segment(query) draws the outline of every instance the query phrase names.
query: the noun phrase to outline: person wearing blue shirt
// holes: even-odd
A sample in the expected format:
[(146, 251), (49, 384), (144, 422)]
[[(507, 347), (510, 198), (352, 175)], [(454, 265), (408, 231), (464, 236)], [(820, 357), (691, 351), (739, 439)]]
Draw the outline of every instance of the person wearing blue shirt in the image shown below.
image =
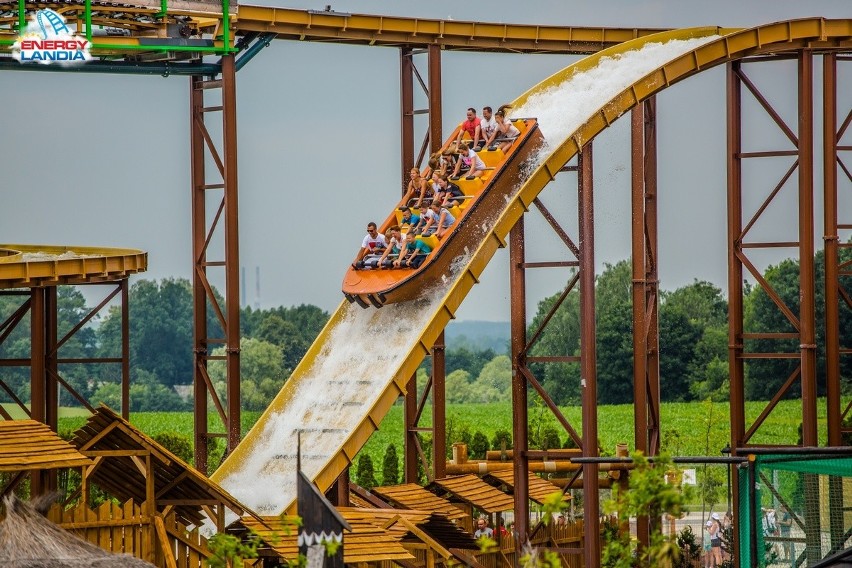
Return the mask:
[(401, 225), (408, 225), (411, 227), (416, 227), (420, 222), (420, 216), (413, 214), (410, 208), (406, 206), (402, 206), (400, 210), (402, 214)]

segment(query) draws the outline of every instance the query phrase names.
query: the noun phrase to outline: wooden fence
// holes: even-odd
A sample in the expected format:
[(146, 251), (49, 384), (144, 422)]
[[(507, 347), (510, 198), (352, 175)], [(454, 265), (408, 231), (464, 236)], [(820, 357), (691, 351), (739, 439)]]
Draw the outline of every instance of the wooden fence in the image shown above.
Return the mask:
[(196, 531), (189, 531), (170, 514), (164, 517), (160, 515), (146, 516), (141, 507), (130, 500), (121, 507), (107, 501), (93, 511), (81, 503), (74, 508), (64, 509), (56, 505), (48, 512), (48, 519), (65, 529), (70, 531), (87, 541), (113, 553), (131, 555), (164, 568), (206, 568), (206, 559), (211, 556), (205, 538)]
[[(563, 566), (573, 568), (583, 568), (583, 557), (584, 531), (583, 520), (561, 525), (554, 523), (540, 528), (531, 539), (532, 548), (567, 549), (576, 549), (578, 553), (564, 552), (559, 553)], [(479, 563), (487, 568), (498, 568), (513, 567), (520, 564), (517, 560), (517, 555), (515, 549), (515, 539), (509, 534), (499, 539), (498, 547), (488, 552), (476, 554), (476, 558)]]

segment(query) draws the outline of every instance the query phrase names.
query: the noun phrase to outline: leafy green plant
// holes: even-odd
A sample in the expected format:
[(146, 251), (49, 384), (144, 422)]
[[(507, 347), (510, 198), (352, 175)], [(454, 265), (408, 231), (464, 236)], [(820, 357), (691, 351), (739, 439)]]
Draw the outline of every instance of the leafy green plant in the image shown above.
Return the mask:
[(546, 549), (532, 547), (528, 542), (524, 547), (523, 554), (520, 558), (521, 565), (525, 568), (562, 568), (562, 562), (558, 554), (554, 551)]
[[(617, 486), (613, 490), (613, 498), (604, 504), (605, 513), (616, 515), (620, 522), (625, 522), (632, 517), (645, 516), (652, 518), (658, 518), (664, 513), (678, 518), (683, 514), (686, 497), (679, 484), (668, 484), (666, 478), (667, 473), (674, 468), (670, 458), (664, 455), (655, 458), (655, 463), (651, 464), (641, 452), (633, 452), (634, 468), (630, 473), (627, 490)], [(606, 541), (603, 553), (603, 565), (612, 568), (631, 568), (641, 566), (652, 566), (666, 568), (673, 568), (682, 556), (676, 539), (665, 537), (659, 529), (650, 534), (648, 546), (639, 548), (630, 536), (629, 531), (612, 530), (606, 532)]]
[(565, 508), (565, 503), (562, 491), (560, 490), (547, 495), (543, 501), (540, 508), (543, 515), (542, 522), (547, 526), (552, 520), (554, 515), (562, 512)]
[(235, 568), (242, 565), (244, 560), (257, 557), (257, 549), (260, 543), (259, 539), (252, 532), (245, 541), (233, 535), (225, 533), (219, 533), (208, 539), (208, 547), (212, 554), (208, 561), (208, 565), (212, 568)]
[(691, 527), (688, 525), (678, 533), (676, 539), (678, 547), (681, 552), (680, 560), (673, 565), (678, 568), (690, 568), (699, 557), (701, 552), (701, 546)]

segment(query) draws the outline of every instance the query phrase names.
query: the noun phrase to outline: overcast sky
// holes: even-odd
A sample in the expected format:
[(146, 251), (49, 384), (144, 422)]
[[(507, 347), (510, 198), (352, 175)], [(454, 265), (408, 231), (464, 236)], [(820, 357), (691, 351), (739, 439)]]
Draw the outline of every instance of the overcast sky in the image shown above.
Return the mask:
[[(247, 300), (255, 303), (255, 267), (260, 266), (262, 307), (311, 303), (331, 311), (340, 300), (341, 277), (358, 248), (367, 220), (382, 221), (399, 196), (399, 53), (397, 49), (277, 41), (238, 73), (240, 263), (247, 268)], [(0, 208), (0, 242), (134, 247), (149, 251), (149, 278), (189, 277), (191, 271), (188, 100), (189, 79), (64, 73), (0, 72), (2, 204)], [(699, 278), (724, 286), (726, 280), (724, 70), (720, 66), (663, 92), (658, 98), (661, 286), (671, 290)], [(332, 1), (336, 11), (454, 19), (587, 26), (653, 27), (748, 26), (801, 16), (851, 17), (852, 7), (843, 0), (733, 2), (659, 1), (414, 2), (376, 1)], [(500, 105), (577, 58), (561, 56), (447, 53), (443, 55), (444, 132), (462, 120), (466, 106)], [(595, 166), (598, 266), (629, 257), (629, 124), (623, 119), (596, 139)], [(507, 253), (500, 251), (459, 314), (460, 319), (508, 320)], [(789, 62), (751, 67), (749, 71), (795, 130), (795, 66)], [(756, 236), (795, 241), (795, 186), (787, 186), (756, 231)], [(789, 159), (766, 160), (746, 171), (746, 210), (754, 210), (790, 165)], [(745, 95), (747, 149), (789, 149), (772, 124)], [(569, 191), (575, 179), (568, 175), (544, 192), (543, 199), (572, 232), (577, 207)], [(551, 260), (567, 258), (539, 220), (529, 218), (529, 260)], [(541, 295), (557, 292), (566, 273), (529, 276), (531, 310)], [(785, 255), (775, 250), (772, 255), (753, 255), (761, 268)], [(839, 114), (845, 117), (852, 93), (843, 92)], [(851, 84), (852, 72), (845, 64), (839, 84)], [(322, 10), (325, 2), (288, 6)], [(816, 209), (817, 235), (821, 235), (821, 209)]]

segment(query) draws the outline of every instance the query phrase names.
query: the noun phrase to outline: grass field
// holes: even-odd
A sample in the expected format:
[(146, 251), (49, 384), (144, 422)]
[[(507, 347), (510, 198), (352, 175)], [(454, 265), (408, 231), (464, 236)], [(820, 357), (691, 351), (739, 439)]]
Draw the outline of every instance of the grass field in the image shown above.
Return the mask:
[[(663, 403), (661, 411), (663, 451), (680, 456), (719, 455), (721, 449), (729, 444), (729, 403)], [(447, 420), (459, 427), (467, 427), (471, 433), (481, 431), (491, 440), (496, 429), (511, 430), (512, 419), (510, 403), (447, 405)], [(754, 444), (796, 444), (798, 437), (797, 429), (801, 419), (801, 402), (797, 400), (782, 401), (751, 440)], [(616, 443), (625, 442), (633, 448), (633, 409), (631, 405), (599, 406), (598, 413), (600, 443), (606, 453), (613, 454)], [(393, 442), (401, 456), (403, 443), (402, 422), (402, 405), (393, 406), (383, 421), (380, 430), (374, 433), (363, 451), (369, 452), (379, 472), (386, 447)], [(166, 431), (175, 431), (192, 440), (193, 418), (190, 412), (131, 413), (131, 421), (142, 430), (152, 435)], [(87, 412), (76, 409), (67, 409), (60, 413), (60, 430), (74, 430), (85, 422)], [(557, 423), (546, 408), (530, 410), (531, 428), (557, 427)], [(576, 431), (581, 432), (581, 408), (577, 406), (561, 409)], [(764, 408), (767, 403), (751, 402), (746, 405), (747, 424), (751, 424)], [(825, 402), (822, 398), (818, 403), (820, 443), (825, 444)], [(260, 412), (244, 412), (242, 417), (243, 433), (260, 417)], [(208, 423), (211, 431), (222, 431), (217, 416), (211, 413)], [(427, 407), (420, 425), (429, 426), (432, 415)], [(568, 436), (562, 432), (562, 441)], [(448, 445), (456, 440), (448, 440)]]

